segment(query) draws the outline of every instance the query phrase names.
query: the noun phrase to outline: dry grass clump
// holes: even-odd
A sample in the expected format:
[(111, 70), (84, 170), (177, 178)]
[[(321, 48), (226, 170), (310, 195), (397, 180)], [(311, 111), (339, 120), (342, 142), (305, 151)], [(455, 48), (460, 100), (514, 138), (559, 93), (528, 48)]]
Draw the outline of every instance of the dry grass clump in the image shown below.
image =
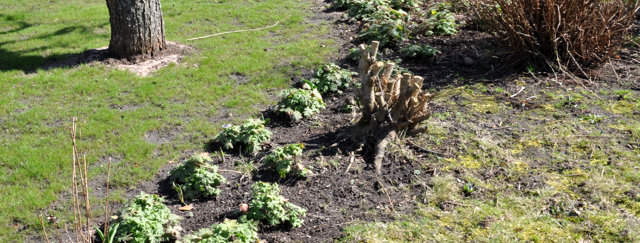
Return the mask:
[(614, 0), (479, 0), (474, 2), (473, 7), (475, 13), (481, 22), (485, 23), (490, 31), (497, 37), (510, 46), (518, 57), (542, 67), (560, 67), (576, 73), (586, 74), (584, 70), (596, 67), (613, 56), (624, 42), (635, 18), (635, 13), (639, 10), (637, 1)]

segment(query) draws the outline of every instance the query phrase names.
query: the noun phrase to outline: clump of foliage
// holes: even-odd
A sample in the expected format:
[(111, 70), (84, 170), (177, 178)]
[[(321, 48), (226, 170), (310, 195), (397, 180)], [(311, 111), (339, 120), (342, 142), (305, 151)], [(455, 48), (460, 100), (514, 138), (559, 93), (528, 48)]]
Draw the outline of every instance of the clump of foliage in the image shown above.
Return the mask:
[(422, 2), (419, 0), (391, 0), (389, 4), (393, 9), (403, 10), (408, 11), (418, 7), (420, 2)]
[(306, 210), (298, 206), (291, 203), (286, 199), (280, 195), (280, 190), (278, 184), (274, 184), (263, 182), (257, 182), (252, 185), (252, 194), (253, 198), (249, 204), (249, 210), (247, 214), (241, 217), (242, 221), (247, 219), (256, 220), (261, 222), (265, 222), (273, 226), (286, 223), (291, 225), (293, 227), (300, 227), (303, 223), (303, 219), (306, 215)]
[(574, 72), (587, 68), (593, 68), (598, 66), (615, 54), (626, 40), (627, 36), (635, 20), (639, 5), (638, 1), (614, 0), (603, 1), (599, 0), (482, 0), (473, 2), (473, 9), (479, 20), (487, 25), (489, 30), (512, 49), (518, 57), (524, 57), (529, 62), (544, 67), (565, 67)]
[(181, 200), (190, 200), (199, 196), (210, 197), (214, 197), (220, 193), (220, 189), (216, 188), (221, 184), (226, 183), (226, 179), (218, 173), (217, 166), (208, 165), (212, 160), (208, 153), (204, 153), (199, 155), (193, 156), (185, 161), (183, 164), (177, 167), (170, 172), (170, 178), (179, 194), (181, 196)]
[(259, 242), (257, 230), (258, 228), (256, 222), (250, 221), (239, 223), (238, 221), (225, 219), (223, 223), (213, 225), (209, 228), (201, 229), (197, 233), (184, 237), (182, 241), (184, 243), (214, 243), (223, 242), (246, 243), (250, 243)]
[(433, 58), (437, 55), (440, 54), (440, 51), (428, 45), (421, 46), (419, 45), (412, 44), (402, 48), (400, 52), (403, 57), (409, 59), (428, 59)]
[(141, 191), (141, 194), (121, 208), (118, 213), (118, 217), (109, 230), (116, 232), (115, 238), (115, 242), (160, 242), (167, 241), (179, 238), (182, 229), (179, 225), (179, 221), (180, 217), (171, 213), (170, 209), (163, 203), (163, 199), (154, 194), (147, 194)]
[(223, 146), (223, 148), (229, 150), (235, 147), (240, 146), (244, 148), (244, 152), (252, 154), (257, 152), (262, 149), (262, 144), (269, 141), (272, 133), (266, 129), (265, 124), (269, 120), (249, 119), (241, 125), (231, 125), (225, 128), (214, 140)]
[(381, 47), (390, 46), (395, 46), (402, 42), (407, 37), (408, 33), (405, 27), (405, 23), (408, 19), (408, 14), (402, 10), (397, 10), (390, 8), (384, 8), (384, 10), (378, 11), (363, 20), (366, 22), (364, 30), (358, 34), (361, 40), (369, 42), (374, 41), (379, 41)]
[(287, 174), (292, 173), (296, 175), (305, 177), (311, 172), (307, 169), (298, 161), (298, 157), (302, 155), (304, 144), (291, 144), (286, 146), (274, 149), (272, 153), (268, 155), (265, 159), (265, 164), (275, 169), (279, 174), (281, 178), (285, 178)]
[(342, 91), (350, 87), (352, 81), (352, 77), (355, 73), (348, 70), (340, 68), (337, 64), (332, 63), (323, 66), (317, 70), (314, 74), (313, 78), (308, 81), (315, 86), (321, 94), (332, 93), (342, 93)]
[(287, 116), (292, 121), (296, 122), (304, 118), (308, 118), (320, 112), (321, 110), (327, 108), (319, 92), (316, 88), (312, 88), (306, 83), (303, 89), (287, 89), (281, 93), (281, 99), (276, 107), (276, 111)]
[(380, 9), (388, 7), (390, 2), (389, 0), (336, 0), (333, 5), (335, 8), (348, 10), (348, 14), (352, 19), (357, 20), (361, 20), (369, 17), (380, 10)]
[(394, 46), (401, 42), (408, 36), (408, 31), (406, 31), (405, 24), (409, 19), (409, 14), (403, 10), (410, 10), (418, 5), (417, 1), (411, 0), (338, 0), (334, 2), (334, 7), (342, 9), (348, 9), (348, 14), (351, 20), (362, 20), (364, 24), (363, 31), (358, 34), (361, 40), (369, 42), (374, 41), (380, 41), (381, 46)]
[(424, 34), (428, 36), (433, 35), (452, 35), (457, 33), (457, 27), (454, 14), (450, 10), (450, 4), (446, 3), (440, 3), (428, 10), (426, 14), (426, 19), (424, 19), (422, 27), (424, 30)]

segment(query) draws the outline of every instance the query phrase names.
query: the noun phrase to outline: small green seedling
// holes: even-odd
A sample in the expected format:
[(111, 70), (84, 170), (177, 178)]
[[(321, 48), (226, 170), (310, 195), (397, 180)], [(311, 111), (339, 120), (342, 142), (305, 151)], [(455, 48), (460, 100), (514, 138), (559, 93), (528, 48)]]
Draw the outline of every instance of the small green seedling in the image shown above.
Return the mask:
[(272, 153), (267, 156), (264, 161), (266, 165), (272, 167), (277, 171), (281, 178), (285, 178), (289, 174), (293, 174), (299, 176), (305, 177), (311, 172), (303, 166), (299, 161), (299, 158), (302, 154), (304, 146), (303, 144), (291, 144), (286, 146), (274, 149)]
[(184, 163), (174, 169), (170, 173), (170, 180), (172, 181), (174, 189), (176, 190), (181, 201), (184, 205), (184, 200), (190, 200), (199, 197), (205, 197), (209, 198), (218, 195), (220, 192), (219, 186), (224, 183), (226, 183), (226, 179), (217, 172), (218, 168), (209, 164), (212, 160), (208, 153), (203, 153), (191, 157), (183, 162)]
[(423, 27), (425, 30), (424, 34), (428, 36), (435, 35), (452, 35), (457, 33), (457, 27), (454, 14), (450, 10), (450, 4), (446, 3), (441, 3), (436, 6), (430, 9), (427, 14), (427, 17), (424, 21)]
[(308, 81), (315, 86), (321, 94), (332, 93), (340, 93), (350, 87), (352, 83), (352, 75), (355, 75), (356, 73), (341, 68), (335, 64), (331, 63), (323, 66), (316, 71), (312, 79)]
[(275, 110), (279, 113), (284, 115), (292, 121), (296, 122), (301, 120), (304, 118), (309, 118), (320, 112), (321, 110), (327, 108), (320, 93), (314, 87), (313, 89), (306, 83), (303, 89), (287, 89), (281, 93), (281, 100), (277, 105)]
[(221, 144), (224, 149), (229, 150), (238, 147), (244, 148), (244, 152), (250, 154), (254, 154), (262, 149), (262, 144), (268, 142), (272, 133), (264, 126), (268, 121), (268, 119), (264, 120), (256, 119), (248, 119), (241, 125), (229, 125), (214, 139), (217, 143)]
[(182, 239), (182, 243), (217, 243), (219, 242), (250, 243), (260, 242), (257, 231), (258, 227), (257, 223), (250, 221), (239, 223), (238, 221), (234, 220), (225, 219), (223, 223), (213, 225), (209, 228), (201, 229), (197, 233), (187, 236)]
[(241, 221), (249, 219), (267, 223), (268, 224), (273, 226), (283, 224), (288, 224), (294, 227), (299, 227), (304, 223), (303, 219), (306, 215), (306, 210), (290, 202), (280, 195), (280, 190), (278, 184), (274, 184), (263, 182), (257, 182), (252, 185), (252, 196), (253, 198), (249, 204), (249, 209), (247, 214), (241, 217)]
[(411, 44), (403, 48), (400, 52), (403, 57), (409, 59), (429, 59), (433, 58), (437, 55), (440, 54), (440, 51), (428, 45), (423, 46)]
[(182, 230), (179, 224), (180, 217), (171, 213), (170, 209), (165, 205), (163, 199), (154, 194), (148, 194), (141, 191), (141, 194), (122, 207), (117, 214), (118, 218), (111, 225), (108, 232), (114, 232), (115, 236), (109, 236), (117, 242), (163, 242), (178, 239)]

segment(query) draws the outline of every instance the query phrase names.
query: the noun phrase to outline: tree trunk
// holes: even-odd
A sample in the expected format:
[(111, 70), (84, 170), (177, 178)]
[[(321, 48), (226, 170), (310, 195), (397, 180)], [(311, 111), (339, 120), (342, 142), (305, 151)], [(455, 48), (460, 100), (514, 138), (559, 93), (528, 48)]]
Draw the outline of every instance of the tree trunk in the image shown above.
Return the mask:
[(108, 50), (111, 55), (118, 58), (127, 58), (140, 55), (144, 58), (156, 55), (157, 53), (166, 48), (164, 29), (164, 25), (161, 8), (160, 0), (107, 0), (107, 6), (109, 10), (111, 29), (111, 37)]

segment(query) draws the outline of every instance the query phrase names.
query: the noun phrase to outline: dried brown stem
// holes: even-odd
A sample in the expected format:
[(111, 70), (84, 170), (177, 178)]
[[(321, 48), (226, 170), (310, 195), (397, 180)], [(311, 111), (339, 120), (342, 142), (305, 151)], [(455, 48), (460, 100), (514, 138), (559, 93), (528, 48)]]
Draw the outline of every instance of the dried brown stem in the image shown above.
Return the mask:
[(42, 215), (38, 215), (39, 220), (41, 224), (44, 235), (47, 243), (51, 242), (50, 241), (45, 227), (44, 222), (42, 218)]
[(553, 63), (552, 68), (562, 67), (568, 71), (587, 76), (587, 69), (597, 67), (613, 56), (624, 42), (635, 20), (635, 16), (640, 5), (637, 1), (615, 0), (606, 1), (598, 0), (479, 0), (472, 2), (473, 10), (480, 20), (485, 23), (491, 32), (501, 40), (511, 47), (517, 56), (525, 57), (531, 62), (544, 66)]

